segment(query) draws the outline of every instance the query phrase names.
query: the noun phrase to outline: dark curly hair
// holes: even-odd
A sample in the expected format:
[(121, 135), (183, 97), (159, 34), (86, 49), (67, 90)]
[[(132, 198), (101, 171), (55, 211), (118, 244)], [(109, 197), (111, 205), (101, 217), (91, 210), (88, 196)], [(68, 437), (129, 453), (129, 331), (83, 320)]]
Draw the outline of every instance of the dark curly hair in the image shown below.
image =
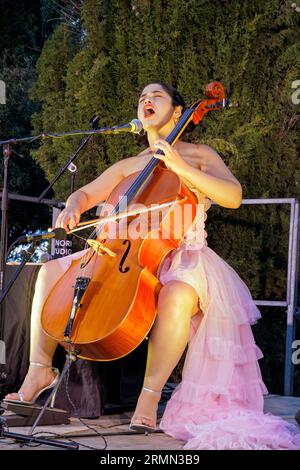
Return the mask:
[(160, 85), (167, 94), (171, 97), (173, 106), (182, 106), (183, 110), (185, 109), (185, 103), (183, 98), (176, 88), (171, 85), (165, 83), (160, 81), (153, 80), (145, 85), (147, 86), (151, 84), (156, 84)]

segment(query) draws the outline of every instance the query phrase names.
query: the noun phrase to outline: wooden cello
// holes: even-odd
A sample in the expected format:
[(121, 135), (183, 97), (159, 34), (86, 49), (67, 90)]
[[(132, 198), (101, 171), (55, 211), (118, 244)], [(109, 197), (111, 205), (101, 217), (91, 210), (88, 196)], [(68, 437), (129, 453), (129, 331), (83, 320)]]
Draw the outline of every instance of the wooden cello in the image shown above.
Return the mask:
[[(170, 252), (178, 247), (196, 214), (197, 206), (197, 197), (180, 180), (178, 175), (164, 167), (160, 159), (153, 157), (142, 171), (130, 175), (119, 183), (111, 193), (102, 210), (101, 215), (109, 213), (117, 219), (124, 211), (141, 204), (147, 207), (169, 204), (167, 209), (163, 209), (153, 225), (153, 217), (139, 215), (128, 217), (125, 223), (126, 230), (124, 235), (124, 223), (113, 221), (101, 223), (98, 227), (95, 241), (82, 258), (73, 261), (71, 265), (53, 288), (45, 302), (41, 317), (42, 327), (45, 333), (60, 343), (65, 349), (76, 352), (79, 357), (91, 360), (106, 361), (117, 359), (127, 354), (136, 348), (147, 335), (155, 319), (158, 294), (161, 286), (158, 278), (159, 268), (165, 258)], [(197, 125), (207, 112), (223, 107), (227, 104), (223, 87), (219, 82), (212, 82), (205, 89), (206, 98), (186, 109), (175, 127), (166, 140), (170, 145), (174, 144), (191, 121)], [(181, 215), (187, 211), (190, 215), (189, 221), (178, 227), (178, 220), (183, 221)], [(133, 237), (129, 233), (136, 234), (143, 227), (143, 236)]]

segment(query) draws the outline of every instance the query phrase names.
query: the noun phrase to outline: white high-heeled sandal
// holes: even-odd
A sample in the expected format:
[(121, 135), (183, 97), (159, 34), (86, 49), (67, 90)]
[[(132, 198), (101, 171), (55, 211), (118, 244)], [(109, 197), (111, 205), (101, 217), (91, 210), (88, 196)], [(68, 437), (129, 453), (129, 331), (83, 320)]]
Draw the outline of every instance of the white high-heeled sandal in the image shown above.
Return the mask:
[[(4, 398), (1, 402), (8, 403), (27, 405), (33, 405), (41, 394), (45, 392), (46, 390), (50, 390), (56, 386), (58, 382), (60, 373), (58, 369), (51, 366), (39, 363), (34, 362), (30, 362), (30, 365), (33, 365), (39, 367), (48, 368), (52, 370), (55, 374), (55, 376), (52, 382), (47, 386), (38, 391), (35, 395), (31, 401), (25, 400), (24, 397), (24, 393), (21, 391), (16, 392), (19, 398), (19, 400), (8, 399)], [(56, 396), (56, 392), (55, 392), (51, 399), (50, 406), (52, 409), (54, 406)]]
[[(148, 424), (143, 424), (143, 422), (148, 421), (152, 421), (152, 419), (146, 416), (137, 416), (133, 418), (132, 419), (129, 428), (130, 430), (137, 431), (142, 431), (147, 433), (150, 432), (155, 432), (159, 429), (155, 426), (155, 427), (147, 425)], [(156, 391), (152, 389), (143, 386), (142, 390), (151, 393), (158, 395), (160, 399), (161, 393), (160, 391)], [(138, 421), (140, 422), (135, 422)]]

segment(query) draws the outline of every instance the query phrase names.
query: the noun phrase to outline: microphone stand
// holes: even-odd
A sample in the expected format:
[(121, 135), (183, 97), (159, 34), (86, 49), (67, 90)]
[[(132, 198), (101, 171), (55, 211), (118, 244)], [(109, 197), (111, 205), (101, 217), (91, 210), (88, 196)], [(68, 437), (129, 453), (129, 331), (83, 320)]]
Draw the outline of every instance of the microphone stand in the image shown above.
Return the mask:
[(66, 163), (60, 168), (55, 176), (51, 181), (44, 191), (39, 195), (38, 201), (40, 202), (52, 187), (58, 179), (59, 179), (72, 163), (75, 158), (77, 157), (80, 152), (86, 145), (90, 139), (91, 139), (92, 135), (89, 135), (80, 145), (73, 155), (71, 155)]
[[(41, 201), (48, 192), (59, 178), (64, 174), (67, 169), (70, 173), (70, 194), (74, 193), (75, 181), (75, 175), (77, 170), (77, 166), (73, 162), (79, 154), (84, 148), (87, 144), (93, 135), (93, 133), (90, 133), (87, 138), (83, 140), (77, 149), (74, 154), (71, 155), (65, 163), (58, 171), (54, 178), (53, 178), (49, 184), (45, 189), (39, 196), (38, 201)], [(95, 132), (95, 129), (98, 125), (99, 121), (99, 117), (95, 113), (91, 118), (89, 122), (92, 129), (93, 130), (89, 132)], [(56, 245), (54, 243), (54, 253), (56, 249)], [(72, 248), (72, 242), (71, 245)]]
[[(71, 156), (66, 164), (62, 168), (46, 189), (39, 197), (37, 201), (38, 203), (42, 201), (43, 197), (68, 167), (72, 168), (71, 164), (90, 139), (94, 133), (106, 133), (104, 128), (98, 132), (93, 129), (98, 125), (99, 117), (94, 114), (89, 122), (93, 131), (76, 131), (75, 133), (55, 134), (43, 134), (36, 136), (17, 138), (13, 138), (6, 140), (0, 141), (0, 146), (2, 146), (4, 159), (3, 164), (3, 182), (1, 208), (1, 226), (0, 249), (0, 348), (4, 346), (5, 314), (3, 306), (3, 301), (11, 287), (20, 273), (26, 262), (22, 262), (8, 286), (4, 290), (5, 278), (5, 269), (7, 252), (8, 230), (8, 169), (9, 159), (14, 152), (11, 145), (33, 142), (41, 138), (52, 137), (61, 137), (70, 135), (89, 134), (87, 138), (83, 141), (75, 153)], [(0, 384), (6, 381), (7, 375), (3, 370), (0, 373)], [(71, 176), (71, 188), (74, 188), (74, 173)], [(5, 353), (0, 354), (0, 370), (1, 368), (1, 358)]]
[(76, 165), (72, 163), (91, 138), (94, 135), (105, 134), (103, 135), (119, 134), (125, 132), (131, 132), (141, 134), (143, 130), (140, 121), (133, 119), (131, 123), (119, 126), (115, 126), (110, 128), (108, 127), (97, 129), (96, 128), (99, 122), (99, 118), (97, 115), (93, 115), (90, 120), (91, 131), (76, 131), (57, 134), (42, 134), (41, 136), (37, 136), (37, 138), (41, 137), (44, 138), (48, 137), (52, 138), (56, 138), (72, 136), (85, 135), (87, 134), (88, 136), (80, 145), (73, 155), (71, 155), (64, 165), (60, 168), (55, 176), (44, 191), (43, 191), (39, 197), (40, 202), (46, 194), (60, 177), (67, 169), (71, 172), (71, 194), (74, 188), (74, 183), (75, 173), (77, 169)]
[(77, 166), (73, 163), (71, 163), (68, 167), (68, 169), (70, 173), (70, 193), (71, 195), (74, 191), (75, 183), (75, 175), (77, 170)]
[[(72, 163), (78, 155), (83, 149), (94, 134), (96, 126), (97, 126), (99, 121), (99, 117), (94, 115), (90, 121), (91, 128), (94, 129), (90, 133), (87, 138), (83, 140), (77, 149), (74, 154), (71, 155), (64, 165), (60, 168), (55, 176), (46, 188), (40, 195), (38, 200), (41, 201), (51, 188), (64, 172), (68, 169), (71, 173), (71, 194), (74, 189), (74, 183), (75, 173), (77, 169), (76, 165)], [(62, 136), (75, 135), (72, 133), (67, 133), (65, 134), (54, 134), (52, 135), (58, 137)], [(80, 131), (76, 132), (79, 136)]]
[[(0, 292), (4, 291), (3, 290), (4, 284), (4, 273), (6, 256), (8, 235), (7, 222), (8, 200), (8, 163), (12, 153), (12, 150), (9, 144), (3, 146), (3, 154), (4, 158), (3, 163), (3, 186), (2, 190), (1, 213), (1, 229), (0, 252)], [(2, 305), (0, 302), (0, 346), (3, 350), (1, 352), (1, 358), (4, 357), (3, 362), (0, 357), (0, 361), (1, 365), (5, 364), (5, 353), (4, 330), (4, 310)], [(3, 370), (1, 370), (0, 375), (0, 384), (5, 382), (7, 377), (7, 373)]]

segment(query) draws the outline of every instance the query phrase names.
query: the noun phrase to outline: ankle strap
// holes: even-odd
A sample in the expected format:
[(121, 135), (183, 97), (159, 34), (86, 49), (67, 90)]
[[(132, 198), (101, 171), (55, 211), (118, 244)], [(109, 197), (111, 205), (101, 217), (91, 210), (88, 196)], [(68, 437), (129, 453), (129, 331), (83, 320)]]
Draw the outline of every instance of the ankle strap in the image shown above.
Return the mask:
[(35, 362), (30, 362), (30, 365), (38, 366), (39, 367), (48, 368), (52, 369), (52, 366), (47, 364), (43, 364)]
[(51, 369), (58, 377), (60, 374), (60, 373), (59, 369), (52, 366), (53, 365), (48, 365), (40, 363), (34, 362), (30, 362), (30, 365), (36, 366), (38, 367)]
[(160, 391), (156, 391), (152, 389), (145, 387), (143, 387), (142, 390), (153, 393), (158, 394), (160, 395), (161, 393)]

